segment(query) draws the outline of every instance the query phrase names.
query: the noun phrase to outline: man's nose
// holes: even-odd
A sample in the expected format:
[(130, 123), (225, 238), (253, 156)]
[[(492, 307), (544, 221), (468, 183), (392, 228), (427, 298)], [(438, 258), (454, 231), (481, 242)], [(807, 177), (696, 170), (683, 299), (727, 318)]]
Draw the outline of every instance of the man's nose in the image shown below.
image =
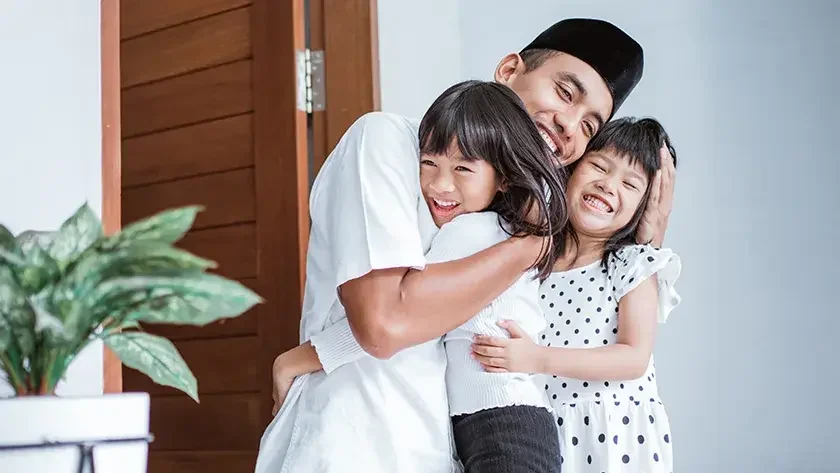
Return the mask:
[(571, 107), (570, 109), (564, 112), (555, 113), (554, 120), (558, 134), (566, 142), (571, 142), (574, 138), (580, 126), (582, 119), (579, 115), (578, 111), (576, 107)]

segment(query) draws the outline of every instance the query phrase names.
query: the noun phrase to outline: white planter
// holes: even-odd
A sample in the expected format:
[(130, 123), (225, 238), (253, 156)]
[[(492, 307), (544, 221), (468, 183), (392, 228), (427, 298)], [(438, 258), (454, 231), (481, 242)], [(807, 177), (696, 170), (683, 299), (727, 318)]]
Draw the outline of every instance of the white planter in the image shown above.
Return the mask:
[[(149, 396), (145, 393), (129, 393), (93, 397), (65, 398), (52, 396), (0, 399), (0, 446), (30, 444), (40, 444), (46, 442), (92, 442), (110, 439), (145, 438), (149, 433)], [(78, 473), (80, 450), (75, 447), (51, 447), (43, 449), (21, 450), (0, 450), (0, 473)], [(103, 444), (93, 448), (96, 473), (147, 473), (148, 445), (144, 442)]]

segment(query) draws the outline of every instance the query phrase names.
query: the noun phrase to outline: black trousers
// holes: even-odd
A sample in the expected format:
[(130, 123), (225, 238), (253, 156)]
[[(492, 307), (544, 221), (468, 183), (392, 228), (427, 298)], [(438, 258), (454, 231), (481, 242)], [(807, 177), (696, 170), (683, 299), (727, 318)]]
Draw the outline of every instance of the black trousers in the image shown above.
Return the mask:
[(547, 409), (531, 406), (512, 406), (485, 410), (471, 414), (452, 416), (456, 450), (465, 468), (466, 473), (559, 473), (561, 469), (561, 455), (557, 428), (552, 415)]

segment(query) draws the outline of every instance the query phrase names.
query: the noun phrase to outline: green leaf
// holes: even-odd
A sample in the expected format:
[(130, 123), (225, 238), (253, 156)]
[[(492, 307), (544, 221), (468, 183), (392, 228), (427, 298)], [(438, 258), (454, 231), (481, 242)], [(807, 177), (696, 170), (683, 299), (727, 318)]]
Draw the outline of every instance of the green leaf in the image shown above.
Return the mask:
[[(74, 337), (83, 332), (90, 331), (101, 323), (105, 317), (112, 314), (120, 307), (141, 301), (145, 297), (139, 297), (135, 294), (121, 294), (121, 305), (115, 305), (116, 301), (103, 303), (97, 295), (90, 294), (99, 287), (103, 282), (116, 278), (137, 277), (148, 275), (165, 274), (174, 277), (196, 273), (216, 266), (215, 262), (195, 256), (186, 251), (173, 247), (166, 243), (150, 241), (136, 241), (117, 249), (103, 253), (96, 251), (90, 252), (77, 261), (57, 287), (52, 303), (64, 321), (69, 336)], [(145, 289), (139, 288), (137, 292), (145, 293)]]
[(5, 352), (12, 342), (12, 332), (11, 327), (6, 318), (3, 314), (0, 314), (0, 353)]
[(57, 232), (48, 250), (51, 257), (60, 263), (62, 269), (78, 257), (89, 247), (103, 236), (103, 229), (100, 221), (87, 203), (77, 210), (75, 214), (65, 221)]
[(108, 251), (93, 251), (82, 257), (69, 271), (62, 284), (62, 289), (70, 289), (74, 291), (74, 297), (81, 297), (102, 281), (108, 278), (160, 273), (180, 270), (193, 271), (203, 271), (217, 266), (215, 262), (196, 256), (184, 250), (171, 246), (167, 243), (151, 241), (133, 241), (121, 247)]
[(16, 275), (21, 286), (25, 290), (29, 293), (37, 293), (47, 285), (58, 280), (61, 274), (58, 264), (49, 254), (36, 244), (25, 253), (25, 264), (17, 269)]
[(24, 264), (23, 255), (15, 238), (11, 232), (4, 226), (0, 224), (0, 263), (5, 262), (12, 265), (17, 266)]
[(54, 231), (43, 231), (27, 230), (18, 235), (16, 238), (17, 243), (25, 255), (35, 247), (39, 247), (42, 249), (46, 249), (50, 248), (58, 233)]
[(175, 388), (184, 392), (198, 403), (198, 397), (197, 382), (194, 376), (174, 345), (167, 339), (141, 332), (124, 332), (105, 337), (104, 342), (120, 359), (127, 366), (145, 374), (158, 384)]
[(116, 317), (119, 321), (135, 321), (153, 323), (182, 324), (202, 326), (223, 318), (232, 318), (240, 315), (262, 301), (261, 297), (240, 283), (215, 275), (203, 273), (194, 273), (172, 276), (140, 276), (115, 279), (104, 282), (95, 292), (101, 292), (96, 299), (96, 305), (107, 307), (120, 316)]
[(198, 212), (203, 210), (203, 206), (188, 206), (160, 212), (149, 217), (126, 226), (123, 230), (104, 241), (102, 247), (106, 249), (116, 248), (132, 242), (143, 241), (154, 241), (166, 243), (174, 243), (180, 240), (191, 228)]
[(12, 336), (20, 350), (22, 357), (27, 357), (34, 353), (36, 340), (35, 330), (36, 320), (35, 314), (27, 299), (27, 295), (17, 283), (11, 269), (6, 266), (0, 265), (0, 314), (4, 316), (12, 334)]

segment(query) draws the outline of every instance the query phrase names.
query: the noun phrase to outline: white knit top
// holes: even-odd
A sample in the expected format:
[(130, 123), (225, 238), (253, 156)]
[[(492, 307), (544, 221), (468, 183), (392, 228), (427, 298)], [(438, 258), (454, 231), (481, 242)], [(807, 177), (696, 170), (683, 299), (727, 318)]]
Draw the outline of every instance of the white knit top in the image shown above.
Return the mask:
[[(521, 373), (489, 373), (470, 355), (474, 335), (478, 334), (505, 337), (509, 336), (507, 331), (498, 326), (498, 322), (505, 320), (515, 321), (535, 342), (546, 324), (539, 302), (539, 281), (534, 270), (524, 275), (490, 304), (461, 326), (447, 334), (444, 338), (447, 359), (446, 382), (451, 415), (467, 414), (487, 409), (516, 405), (527, 405), (550, 408), (547, 396), (535, 381), (537, 375)], [(500, 226), (498, 214), (492, 212), (482, 212), (461, 215), (444, 225), (433, 241), (427, 256), (427, 263), (442, 262), (464, 258), (508, 239), (510, 235)]]

